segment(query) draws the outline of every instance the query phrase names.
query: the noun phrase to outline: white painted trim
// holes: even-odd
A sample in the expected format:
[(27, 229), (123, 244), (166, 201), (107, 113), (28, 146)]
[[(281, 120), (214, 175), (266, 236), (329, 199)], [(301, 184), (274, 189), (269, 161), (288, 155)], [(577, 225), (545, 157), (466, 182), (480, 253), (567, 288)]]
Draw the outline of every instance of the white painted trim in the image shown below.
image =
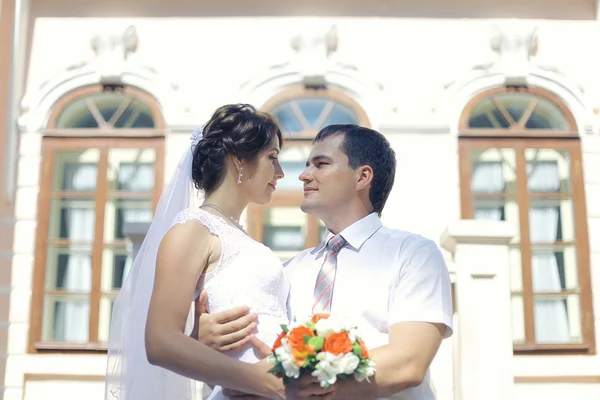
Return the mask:
[[(76, 68), (65, 69), (62, 73), (43, 84), (38, 90), (27, 93), (22, 102), (23, 115), (18, 120), (21, 131), (34, 132), (43, 130), (53, 106), (62, 97), (72, 91), (82, 87), (102, 83), (101, 77), (97, 72), (92, 63)], [(178, 85), (165, 81), (148, 68), (131, 63), (126, 63), (120, 74), (120, 83), (140, 89), (154, 97), (161, 107), (166, 124), (171, 120), (175, 120), (183, 108), (177, 99), (181, 97), (176, 95)]]
[[(583, 92), (573, 81), (559, 74), (531, 65), (531, 70), (527, 78), (527, 84), (533, 86), (548, 90), (558, 96), (574, 116), (580, 136), (596, 131), (594, 114)], [(458, 136), (459, 123), (462, 112), (470, 100), (478, 94), (505, 85), (505, 75), (499, 72), (487, 73), (480, 71), (473, 71), (464, 78), (452, 84), (446, 92), (440, 110), (444, 117), (449, 122), (450, 132)]]
[[(333, 62), (328, 65), (324, 77), (326, 82), (350, 97), (359, 104), (366, 114), (372, 127), (378, 128), (385, 112), (391, 108), (391, 104), (387, 99), (381, 85), (376, 82), (374, 78), (363, 72), (342, 66)], [(240, 101), (248, 103), (260, 108), (270, 99), (292, 86), (303, 83), (303, 77), (301, 70), (291, 63), (281, 66), (271, 68), (249, 80), (241, 86), (238, 94)]]

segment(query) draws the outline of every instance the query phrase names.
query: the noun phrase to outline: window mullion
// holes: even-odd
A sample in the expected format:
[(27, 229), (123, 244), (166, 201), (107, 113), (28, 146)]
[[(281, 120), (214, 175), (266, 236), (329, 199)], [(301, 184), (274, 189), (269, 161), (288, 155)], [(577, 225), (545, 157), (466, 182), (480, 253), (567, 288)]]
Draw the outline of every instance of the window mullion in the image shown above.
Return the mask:
[(519, 206), (520, 244), (522, 263), (523, 287), (523, 294), (525, 333), (526, 345), (535, 346), (534, 300), (531, 263), (532, 257), (532, 253), (529, 224), (529, 203), (525, 151), (525, 143), (521, 141), (515, 146), (517, 175), (517, 202)]
[(107, 171), (108, 167), (108, 147), (103, 145), (100, 149), (100, 156), (98, 166), (98, 173), (96, 191), (95, 214), (95, 225), (94, 240), (92, 256), (92, 282), (90, 298), (90, 316), (89, 339), (90, 343), (98, 343), (98, 337), (99, 317), (101, 293), (102, 259), (104, 247), (104, 217), (108, 187)]

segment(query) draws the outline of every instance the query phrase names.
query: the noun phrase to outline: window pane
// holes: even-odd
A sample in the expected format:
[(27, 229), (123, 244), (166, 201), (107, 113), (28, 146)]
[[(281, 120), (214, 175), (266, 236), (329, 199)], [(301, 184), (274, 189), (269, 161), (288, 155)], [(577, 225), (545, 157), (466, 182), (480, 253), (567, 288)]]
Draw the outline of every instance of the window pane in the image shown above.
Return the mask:
[(494, 96), (495, 100), (502, 105), (512, 118), (515, 123), (519, 123), (524, 113), (537, 96), (527, 93), (502, 93)]
[(509, 221), (515, 227), (516, 233), (513, 242), (520, 242), (520, 231), (519, 206), (515, 198), (506, 198), (502, 197), (498, 198), (480, 198), (476, 197), (473, 201), (473, 219), (482, 220)]
[(530, 199), (529, 221), (530, 239), (532, 243), (553, 243), (558, 241), (562, 241), (566, 242), (575, 240), (575, 229), (574, 212), (572, 199)]
[(556, 247), (534, 247), (532, 250), (532, 258), (531, 262), (533, 285), (533, 289), (534, 293), (559, 293), (568, 290), (577, 290), (579, 286), (578, 279), (577, 254), (574, 246)]
[(578, 295), (566, 295), (557, 297), (541, 296), (535, 296), (535, 337), (536, 343), (546, 344), (582, 343), (581, 321), (580, 314), (580, 300)]
[(471, 154), (472, 165), (471, 188), (473, 192), (480, 193), (498, 193), (515, 192), (516, 188), (516, 158), (514, 149), (488, 149), (484, 150), (474, 150)]
[(66, 107), (57, 120), (56, 125), (57, 129), (93, 129), (99, 127), (98, 123), (91, 113), (89, 108), (84, 99), (77, 99)]
[(76, 342), (86, 343), (89, 339), (89, 320), (90, 310), (88, 296), (54, 296), (46, 295), (44, 302), (44, 306), (42, 334), (42, 340), (47, 341)]
[(156, 155), (154, 149), (124, 149), (121, 148), (117, 149), (110, 149), (108, 157), (109, 165), (107, 175), (110, 184), (110, 190), (117, 191), (152, 192), (155, 186), (155, 177), (154, 164)]
[(517, 295), (513, 295), (511, 304), (512, 306), (512, 322), (513, 344), (525, 344), (525, 328), (524, 305), (523, 298)]
[(281, 128), (283, 132), (288, 133), (300, 133), (304, 130), (303, 126), (298, 117), (293, 111), (288, 104), (283, 104), (274, 109), (272, 113), (279, 123)]
[(510, 123), (505, 118), (489, 98), (487, 98), (477, 105), (473, 110), (470, 116), (469, 123), (469, 128), (480, 128), (503, 129), (510, 127)]
[(91, 199), (62, 199), (58, 198), (52, 200), (51, 204), (49, 232), (49, 238), (54, 239), (65, 239), (75, 242), (92, 242), (94, 238), (95, 224), (95, 200)]
[(275, 251), (298, 251), (304, 249), (306, 240), (306, 230), (307, 216), (297, 207), (279, 207), (275, 208), (270, 208), (265, 211), (263, 215), (263, 243)]
[(306, 167), (306, 162), (310, 153), (310, 146), (287, 146), (282, 149), (279, 159), (280, 163), (285, 174), (284, 178), (278, 181), (278, 190), (303, 190), (303, 182), (299, 180), (299, 175), (303, 172)]
[(126, 223), (147, 223), (151, 222), (153, 215), (152, 204), (151, 200), (137, 199), (131, 200), (112, 200), (107, 202), (105, 212), (104, 239), (105, 243), (110, 243), (116, 240), (126, 239), (123, 230)]
[(530, 192), (535, 193), (570, 193), (571, 189), (570, 176), (570, 160), (567, 152), (550, 149), (525, 149), (525, 157), (527, 161), (527, 177), (528, 181), (527, 185)]
[(323, 111), (328, 104), (332, 103), (330, 106), (334, 104), (330, 99), (316, 98), (300, 98), (293, 101), (300, 107), (305, 118), (309, 125), (313, 128), (318, 129), (317, 123)]
[(325, 120), (325, 122), (318, 128), (320, 129), (326, 126), (336, 124), (358, 124), (358, 119), (354, 112), (349, 108), (338, 103), (334, 106), (332, 110)]
[(99, 149), (89, 149), (78, 151), (62, 151), (56, 153), (53, 177), (53, 189), (56, 191), (95, 191), (97, 180), (97, 165), (99, 158)]
[(67, 247), (51, 246), (48, 250), (47, 254), (46, 277), (46, 290), (61, 290), (82, 293), (87, 293), (91, 292), (92, 271), (91, 246), (71, 246)]
[(129, 105), (123, 114), (116, 120), (114, 127), (123, 129), (140, 128), (154, 128), (155, 124), (153, 119), (152, 112), (148, 106), (142, 102), (136, 99), (134, 99)]
[(99, 319), (98, 332), (98, 339), (100, 343), (107, 343), (109, 338), (110, 326), (112, 315), (114, 301), (115, 303), (116, 296), (102, 296), (100, 303)]
[(130, 270), (133, 261), (132, 254), (132, 249), (128, 246), (105, 247), (103, 254), (102, 277), (101, 287), (104, 294), (119, 290), (122, 286), (125, 279)]
[(553, 103), (545, 99), (540, 99), (540, 100), (529, 120), (527, 122), (525, 126), (528, 129), (545, 129), (566, 131), (570, 128), (567, 120), (561, 109)]
[(358, 123), (358, 118), (352, 109), (327, 97), (301, 97), (279, 105), (273, 109), (272, 113), (278, 121), (283, 131), (290, 133), (300, 133), (310, 129), (316, 131), (327, 125), (349, 123)]

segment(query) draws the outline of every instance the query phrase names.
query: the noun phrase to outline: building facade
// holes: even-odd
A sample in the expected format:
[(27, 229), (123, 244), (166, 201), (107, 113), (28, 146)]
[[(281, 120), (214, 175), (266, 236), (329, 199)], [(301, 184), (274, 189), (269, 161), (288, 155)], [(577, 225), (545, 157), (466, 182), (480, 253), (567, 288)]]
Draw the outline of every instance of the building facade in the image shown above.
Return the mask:
[(322, 223), (297, 209), (303, 192), (297, 176), (303, 169), (313, 136), (324, 125), (347, 122), (369, 126), (385, 134), (397, 152), (398, 168), (395, 185), (381, 219), (388, 226), (415, 232), (435, 240), (445, 254), (454, 284), (456, 329), (453, 338), (445, 341), (431, 370), (439, 400), (600, 398), (600, 224), (600, 50), (600, 26), (595, 1), (528, 0), (520, 3), (428, 0), (411, 5), (389, 0), (291, 4), (267, 0), (249, 4), (233, 1), (149, 1), (76, 3), (71, 0), (1, 0), (0, 38), (15, 45), (0, 48), (0, 111), (2, 164), (0, 339), (5, 399), (102, 399), (105, 353), (112, 305), (132, 260), (131, 228), (151, 221), (152, 211), (189, 141), (192, 130), (206, 121), (219, 105), (244, 101), (275, 115), (288, 137), (280, 159), (286, 173), (270, 206), (250, 206), (242, 218), (251, 235), (276, 251), (284, 259), (319, 243), (326, 231)]

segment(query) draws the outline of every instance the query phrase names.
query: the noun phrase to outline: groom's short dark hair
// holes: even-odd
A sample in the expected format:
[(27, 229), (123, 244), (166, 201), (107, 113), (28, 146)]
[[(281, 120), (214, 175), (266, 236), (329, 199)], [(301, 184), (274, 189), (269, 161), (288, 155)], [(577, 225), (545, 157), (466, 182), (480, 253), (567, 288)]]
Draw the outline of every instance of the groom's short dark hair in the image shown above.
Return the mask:
[(396, 165), (395, 153), (390, 144), (383, 134), (371, 129), (352, 124), (334, 124), (321, 129), (313, 141), (315, 143), (336, 135), (344, 135), (342, 150), (348, 158), (350, 167), (355, 169), (368, 164), (374, 171), (373, 181), (369, 193), (369, 199), (375, 211), (381, 214), (392, 188), (395, 179)]

